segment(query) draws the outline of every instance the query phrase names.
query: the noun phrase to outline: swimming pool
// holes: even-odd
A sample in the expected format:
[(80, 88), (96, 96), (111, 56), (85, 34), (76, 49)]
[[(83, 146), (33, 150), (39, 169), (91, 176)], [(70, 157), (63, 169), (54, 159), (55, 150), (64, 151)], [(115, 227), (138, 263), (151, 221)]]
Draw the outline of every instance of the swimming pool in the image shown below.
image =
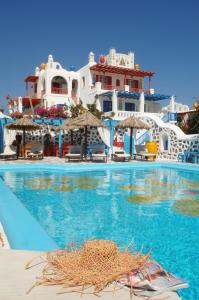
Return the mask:
[(198, 204), (199, 200), (199, 172), (184, 170), (179, 167), (166, 168), (156, 164), (147, 165), (143, 164), (137, 168), (133, 164), (131, 168), (107, 168), (100, 167), (91, 169), (79, 168), (78, 172), (71, 169), (65, 170), (63, 168), (51, 170), (47, 168), (28, 171), (25, 169), (7, 170), (0, 172), (0, 176), (9, 188), (41, 226), (51, 239), (62, 249), (67, 243), (74, 242), (80, 244), (86, 239), (99, 238), (112, 239), (122, 246), (133, 242), (136, 249), (140, 249), (143, 244), (145, 251), (152, 250), (153, 257), (167, 269), (184, 278), (190, 283), (190, 289), (181, 292), (183, 299), (195, 300), (199, 298), (199, 292), (197, 288), (199, 276), (199, 216)]

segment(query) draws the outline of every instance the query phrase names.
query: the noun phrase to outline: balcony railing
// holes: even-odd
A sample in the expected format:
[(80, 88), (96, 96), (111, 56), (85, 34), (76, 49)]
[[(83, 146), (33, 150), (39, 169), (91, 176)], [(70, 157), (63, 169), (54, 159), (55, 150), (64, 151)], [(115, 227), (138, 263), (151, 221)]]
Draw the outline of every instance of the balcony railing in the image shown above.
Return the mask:
[[(101, 89), (106, 90), (125, 90), (125, 86), (117, 86), (105, 84), (102, 83), (101, 88)], [(140, 92), (138, 93), (143, 92), (149, 94), (152, 92), (148, 89), (147, 90), (139, 88), (133, 88), (129, 87), (129, 92)]]
[(133, 88), (129, 87), (129, 92), (140, 92), (138, 93), (143, 92), (149, 94), (151, 93), (149, 89), (145, 90), (146, 89), (137, 88)]
[(102, 84), (101, 88), (105, 90), (114, 90), (112, 89), (119, 90), (124, 90), (124, 86), (117, 86), (105, 84)]
[(68, 89), (66, 88), (62, 88), (52, 87), (51, 92), (51, 93), (56, 94), (68, 94)]

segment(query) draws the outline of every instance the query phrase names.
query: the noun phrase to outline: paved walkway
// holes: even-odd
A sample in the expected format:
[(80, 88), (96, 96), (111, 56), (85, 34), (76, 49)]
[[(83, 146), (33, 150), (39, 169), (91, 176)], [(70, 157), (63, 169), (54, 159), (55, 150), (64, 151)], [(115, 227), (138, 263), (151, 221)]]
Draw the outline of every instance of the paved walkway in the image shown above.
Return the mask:
[[(0, 164), (38, 164), (36, 163), (43, 164), (67, 164), (65, 165), (71, 164), (75, 165), (82, 164), (92, 164), (97, 162), (87, 161), (72, 161), (68, 163), (64, 158), (54, 157), (54, 156), (52, 157), (44, 157), (43, 159), (39, 160), (22, 159), (12, 160), (8, 160), (0, 159)], [(161, 160), (159, 159), (155, 161), (157, 162), (161, 162), (174, 163), (172, 162), (178, 163), (175, 161), (169, 160)], [(146, 163), (146, 161), (136, 160), (132, 160), (131, 163)], [(112, 161), (109, 157), (107, 163), (116, 164), (119, 162)], [(98, 162), (99, 164), (103, 164), (102, 162)], [(124, 162), (124, 164), (128, 164), (128, 162)], [(181, 162), (180, 164), (182, 164)]]
[[(38, 265), (25, 271), (25, 265), (33, 258), (39, 254), (39, 252), (26, 251), (16, 250), (5, 250), (1, 249), (0, 252), (0, 300), (68, 300), (78, 300), (82, 299), (89, 300), (97, 300), (96, 296), (92, 295), (83, 295), (82, 297), (77, 293), (72, 293), (56, 294), (64, 289), (58, 286), (39, 286), (35, 288), (27, 295), (26, 292), (32, 287), (35, 282), (35, 278), (41, 274), (41, 271), (44, 265)], [(100, 298), (102, 300), (140, 300), (145, 298), (136, 297), (130, 298), (129, 289), (122, 288), (113, 294), (111, 286), (106, 292), (103, 292)], [(153, 297), (151, 300), (180, 300), (177, 294), (172, 292), (168, 292), (170, 293), (165, 293), (160, 296)]]

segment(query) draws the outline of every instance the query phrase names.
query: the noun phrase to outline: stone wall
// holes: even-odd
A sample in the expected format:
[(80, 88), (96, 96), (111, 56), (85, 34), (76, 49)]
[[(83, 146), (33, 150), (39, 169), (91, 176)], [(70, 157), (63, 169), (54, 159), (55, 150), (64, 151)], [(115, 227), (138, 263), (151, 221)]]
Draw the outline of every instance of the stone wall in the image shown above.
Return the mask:
[[(152, 140), (157, 142), (159, 145), (158, 158), (176, 160), (178, 156), (179, 153), (183, 153), (185, 151), (199, 151), (199, 135), (186, 135), (184, 139), (179, 139), (175, 131), (168, 127), (161, 127), (156, 124), (156, 122), (148, 117), (142, 117), (142, 119), (150, 125), (152, 129), (151, 130), (151, 136)], [(164, 150), (162, 145), (163, 141), (162, 140), (163, 136), (168, 138), (168, 150)]]
[[(55, 126), (43, 124), (42, 127), (43, 127), (41, 131), (37, 131), (29, 132), (26, 133), (26, 142), (37, 142), (41, 143), (43, 139), (45, 144), (45, 137), (50, 135), (50, 140), (54, 143), (58, 143), (59, 137), (59, 132), (56, 131), (56, 127)], [(96, 128), (94, 127), (88, 127), (87, 136), (88, 145), (89, 144), (101, 144), (103, 143), (101, 138)], [(81, 129), (77, 131), (73, 131), (73, 143), (76, 144), (80, 145), (85, 142), (84, 141), (85, 137), (84, 133), (84, 129)], [(63, 132), (62, 137), (63, 144), (64, 143), (70, 143), (71, 141), (71, 132), (65, 133), (67, 132)]]

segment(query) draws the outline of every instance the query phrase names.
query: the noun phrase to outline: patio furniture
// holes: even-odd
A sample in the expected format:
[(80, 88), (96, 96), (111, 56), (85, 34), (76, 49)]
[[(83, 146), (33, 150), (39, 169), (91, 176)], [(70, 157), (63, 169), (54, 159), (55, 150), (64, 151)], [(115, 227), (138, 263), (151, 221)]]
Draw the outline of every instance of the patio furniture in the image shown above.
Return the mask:
[(136, 116), (132, 116), (120, 122), (116, 127), (117, 128), (121, 128), (123, 129), (130, 128), (130, 155), (132, 160), (134, 156), (133, 153), (133, 134), (133, 129), (144, 129), (149, 130), (150, 128), (150, 126), (146, 123), (138, 118), (134, 117)]
[(26, 134), (25, 136), (26, 131), (36, 131), (41, 129), (41, 126), (33, 122), (30, 118), (26, 117), (25, 117), (18, 119), (13, 123), (6, 125), (6, 128), (10, 130), (22, 130), (23, 132), (23, 156), (25, 159), (26, 155), (25, 151), (26, 149), (26, 140), (25, 142)]
[(69, 162), (70, 160), (81, 161), (83, 159), (82, 154), (82, 147), (77, 145), (71, 145), (73, 146), (69, 146), (69, 152), (64, 156), (67, 160)]
[(187, 155), (188, 157), (187, 161), (192, 162), (190, 163), (198, 164), (199, 162), (199, 152), (197, 151), (187, 151)]
[(3, 159), (7, 160), (11, 159), (14, 160), (12, 159), (17, 159), (17, 153), (11, 149), (12, 148), (8, 145), (6, 145), (4, 149), (4, 152), (0, 154), (0, 158)]
[(185, 150), (184, 152), (180, 152), (177, 157), (177, 161), (180, 162), (188, 162), (188, 154)]
[(31, 159), (43, 159), (43, 146), (40, 144), (35, 144), (31, 146), (31, 148), (30, 152), (27, 152), (26, 156), (27, 154), (26, 158)]
[(94, 145), (90, 145), (89, 154), (91, 160), (94, 161), (103, 162), (107, 162), (107, 150), (104, 144), (92, 144)]
[(149, 161), (154, 161), (156, 158), (156, 154), (149, 153), (146, 148), (145, 145), (135, 145), (136, 152), (135, 157), (135, 159), (139, 159)]
[(126, 161), (130, 161), (131, 159), (131, 155), (126, 153), (122, 147), (113, 147), (113, 152), (111, 156), (112, 160), (117, 161), (124, 162)]

